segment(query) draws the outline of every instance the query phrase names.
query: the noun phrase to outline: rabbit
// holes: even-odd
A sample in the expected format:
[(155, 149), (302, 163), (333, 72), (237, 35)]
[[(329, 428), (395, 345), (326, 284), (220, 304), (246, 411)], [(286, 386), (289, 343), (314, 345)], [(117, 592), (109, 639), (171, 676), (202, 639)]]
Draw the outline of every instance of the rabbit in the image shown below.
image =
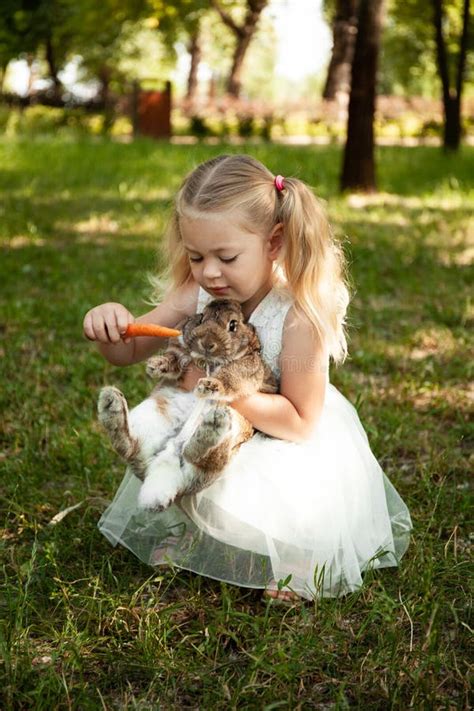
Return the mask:
[[(201, 313), (191, 316), (177, 326), (183, 332), (178, 341), (171, 341), (165, 352), (148, 359), (146, 366), (147, 375), (161, 381), (146, 400), (130, 411), (124, 396), (116, 387), (106, 387), (101, 390), (98, 402), (98, 418), (106, 430), (115, 450), (128, 464), (133, 474), (143, 481), (138, 498), (140, 507), (162, 510), (184, 495), (197, 493), (214, 482), (240, 445), (253, 435), (253, 426), (227, 403), (258, 391), (272, 393), (278, 391), (276, 378), (260, 356), (261, 346), (254, 325), (245, 322), (240, 304), (234, 299), (211, 301)], [(206, 371), (206, 376), (199, 380), (193, 392), (189, 393), (179, 387), (180, 381), (191, 362)]]

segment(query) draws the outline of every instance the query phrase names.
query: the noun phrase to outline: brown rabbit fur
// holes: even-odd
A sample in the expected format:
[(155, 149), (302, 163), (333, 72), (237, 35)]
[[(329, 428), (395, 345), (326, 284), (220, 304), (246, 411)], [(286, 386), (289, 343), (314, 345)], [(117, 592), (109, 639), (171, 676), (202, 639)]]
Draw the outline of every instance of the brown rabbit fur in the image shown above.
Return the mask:
[[(98, 402), (99, 419), (106, 429), (115, 449), (128, 463), (133, 473), (144, 481), (139, 497), (141, 506), (162, 509), (167, 507), (176, 497), (199, 492), (214, 481), (240, 445), (252, 436), (254, 430), (249, 422), (225, 403), (258, 391), (276, 393), (277, 384), (272, 372), (262, 359), (260, 342), (253, 325), (245, 322), (240, 305), (236, 300), (216, 300), (207, 305), (202, 312), (186, 319), (178, 326), (182, 332), (180, 339), (171, 341), (165, 352), (149, 359), (146, 368), (149, 376), (163, 380), (145, 401), (129, 412), (125, 398), (119, 390), (109, 387), (102, 389)], [(186, 369), (192, 362), (208, 374), (199, 380), (192, 396), (178, 386)], [(197, 413), (197, 426), (193, 426), (191, 415)], [(163, 463), (171, 458), (176, 460), (167, 468)], [(205, 406), (199, 405), (196, 397), (206, 401)]]

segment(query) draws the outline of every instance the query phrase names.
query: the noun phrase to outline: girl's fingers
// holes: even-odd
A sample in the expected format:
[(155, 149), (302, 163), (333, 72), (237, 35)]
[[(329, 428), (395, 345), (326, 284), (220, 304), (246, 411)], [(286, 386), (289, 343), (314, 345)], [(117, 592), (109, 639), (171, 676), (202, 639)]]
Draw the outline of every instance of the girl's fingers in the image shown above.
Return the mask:
[(95, 336), (95, 340), (105, 344), (110, 342), (109, 335), (107, 329), (105, 320), (103, 316), (99, 315), (95, 315), (93, 318), (93, 328)]
[(83, 332), (86, 338), (92, 341), (96, 340), (93, 328), (92, 321), (91, 313), (87, 313), (84, 319), (83, 326)]
[[(84, 335), (90, 340), (99, 342), (105, 344), (118, 344), (122, 339), (122, 334), (126, 331), (128, 324), (134, 321), (133, 317), (125, 308), (115, 304), (107, 304), (93, 309), (87, 313), (84, 319), (83, 326)], [(130, 343), (130, 339), (124, 339), (124, 343)]]
[(106, 318), (105, 324), (108, 335), (109, 342), (116, 344), (120, 342), (121, 338), (119, 330), (117, 323), (116, 313), (115, 311)]
[(129, 312), (125, 311), (115, 311), (117, 329), (119, 334), (119, 338), (123, 339), (124, 343), (130, 343), (132, 339), (128, 338), (122, 338), (126, 331), (129, 323), (133, 322), (133, 318)]

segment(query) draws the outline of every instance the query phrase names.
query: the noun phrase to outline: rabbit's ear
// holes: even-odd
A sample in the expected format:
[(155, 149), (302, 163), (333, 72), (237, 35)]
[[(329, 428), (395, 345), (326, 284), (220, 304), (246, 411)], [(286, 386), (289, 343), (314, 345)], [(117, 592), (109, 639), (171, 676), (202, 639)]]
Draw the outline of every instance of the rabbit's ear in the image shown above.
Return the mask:
[(203, 318), (203, 314), (199, 313), (192, 316), (186, 318), (181, 329), (184, 338), (189, 338), (193, 332), (195, 328), (197, 328), (201, 323)]
[(189, 328), (193, 328), (201, 324), (203, 319), (203, 315), (202, 313), (198, 313), (191, 316), (187, 317), (185, 321), (185, 325)]
[(176, 329), (182, 331), (186, 325), (189, 319), (189, 317), (186, 317), (184, 318), (176, 324)]

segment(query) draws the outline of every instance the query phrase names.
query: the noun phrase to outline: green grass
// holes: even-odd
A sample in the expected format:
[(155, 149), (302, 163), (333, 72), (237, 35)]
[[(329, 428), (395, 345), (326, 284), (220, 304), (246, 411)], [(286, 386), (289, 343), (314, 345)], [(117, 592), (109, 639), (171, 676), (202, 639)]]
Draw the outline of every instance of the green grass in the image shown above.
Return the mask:
[[(158, 247), (171, 196), (185, 173), (198, 162), (221, 151), (223, 147), (182, 147), (142, 141), (127, 145), (98, 140), (71, 142), (37, 138), (0, 143), (1, 339), (1, 481), (3, 501), (0, 541), (2, 555), (0, 707), (6, 709), (347, 709), (468, 709), (469, 628), (469, 442), (469, 349), (472, 345), (472, 245), (468, 245), (474, 151), (466, 148), (459, 156), (446, 156), (436, 148), (388, 148), (378, 151), (380, 195), (370, 198), (340, 198), (336, 191), (341, 156), (338, 148), (255, 147), (248, 149), (276, 172), (305, 178), (326, 201), (335, 229), (345, 242), (356, 292), (350, 313), (350, 360), (330, 374), (333, 382), (358, 408), (376, 456), (410, 508), (414, 523), (413, 540), (400, 569), (370, 573), (361, 592), (341, 599), (284, 607), (263, 602), (260, 594), (175, 570), (147, 568), (124, 549), (113, 549), (95, 527), (105, 500), (111, 498), (124, 472), (95, 422), (95, 401), (101, 384), (115, 383), (138, 402), (148, 389), (142, 366), (119, 370), (107, 365), (81, 337), (82, 316), (89, 307), (107, 300), (120, 300), (137, 313), (146, 309), (146, 273), (159, 264)], [(58, 511), (83, 502), (54, 527), (48, 523)]]

